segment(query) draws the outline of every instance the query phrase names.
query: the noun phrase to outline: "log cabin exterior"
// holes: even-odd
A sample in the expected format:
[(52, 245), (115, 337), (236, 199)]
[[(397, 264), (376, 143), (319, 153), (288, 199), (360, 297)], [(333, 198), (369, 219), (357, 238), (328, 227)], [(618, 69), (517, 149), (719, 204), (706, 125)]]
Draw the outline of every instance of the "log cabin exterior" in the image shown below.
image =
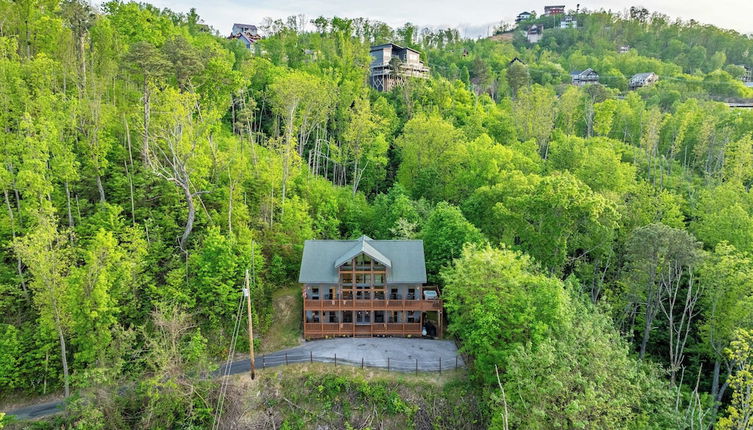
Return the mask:
[(421, 336), (427, 321), (433, 319), (441, 337), (443, 306), (437, 288), (424, 286), (426, 279), (423, 245), (421, 240), (373, 240), (365, 235), (356, 240), (309, 240), (305, 242), (299, 279), (302, 285), (303, 305), (303, 334), (306, 339), (340, 336)]

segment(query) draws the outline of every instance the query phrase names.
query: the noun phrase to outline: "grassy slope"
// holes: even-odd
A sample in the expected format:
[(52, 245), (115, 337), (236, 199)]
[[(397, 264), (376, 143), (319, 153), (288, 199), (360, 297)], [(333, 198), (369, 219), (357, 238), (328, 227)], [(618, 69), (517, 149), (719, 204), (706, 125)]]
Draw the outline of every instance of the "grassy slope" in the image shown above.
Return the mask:
[(273, 297), (273, 305), (272, 320), (268, 330), (261, 337), (261, 341), (258, 353), (271, 352), (295, 346), (302, 342), (301, 323), (302, 308), (301, 287), (297, 284), (292, 286), (280, 289), (274, 292)]
[(229, 408), (224, 414), (223, 424), (238, 428), (259, 429), (275, 428), (279, 429), (354, 428), (389, 429), (471, 429), (484, 428), (484, 417), (480, 416), (479, 398), (469, 385), (462, 371), (416, 375), (325, 364), (315, 363), (263, 370), (253, 382), (248, 375), (230, 377), (227, 404)]

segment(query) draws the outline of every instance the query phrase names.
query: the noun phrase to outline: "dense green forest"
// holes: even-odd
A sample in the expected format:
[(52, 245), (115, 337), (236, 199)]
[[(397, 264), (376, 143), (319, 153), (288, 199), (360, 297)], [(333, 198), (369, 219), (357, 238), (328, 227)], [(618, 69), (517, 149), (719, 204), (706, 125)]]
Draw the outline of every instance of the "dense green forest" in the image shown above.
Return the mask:
[[(455, 30), (423, 30), (409, 24), (397, 29), (369, 19), (317, 18), (307, 28), (299, 17), (265, 23), (266, 37), (248, 51), (240, 42), (209, 33), (194, 10), (183, 14), (142, 4), (111, 1), (96, 10), (81, 0), (0, 0), (0, 247), (0, 393), (4, 400), (54, 392), (72, 393), (66, 424), (76, 428), (202, 428), (213, 425), (218, 386), (207, 376), (228, 351), (245, 270), (257, 272), (251, 291), (259, 331), (270, 328), (272, 292), (295, 283), (304, 240), (312, 238), (421, 238), (424, 242), (430, 281), (442, 287), (451, 334), (471, 360), (467, 388), (479, 397), (478, 411), (489, 428), (750, 428), (753, 410), (753, 109), (732, 109), (720, 101), (753, 98), (753, 91), (740, 81), (745, 65), (753, 67), (753, 39), (735, 32), (636, 10), (626, 16), (594, 11), (578, 14), (579, 28), (546, 30), (540, 43), (530, 46), (520, 32), (510, 41), (461, 39)], [(412, 80), (386, 94), (368, 88), (369, 45), (389, 41), (418, 48), (432, 72), (429, 80)], [(570, 86), (570, 71), (589, 67), (600, 72), (602, 85)], [(627, 92), (627, 80), (637, 72), (656, 72), (658, 84)]]

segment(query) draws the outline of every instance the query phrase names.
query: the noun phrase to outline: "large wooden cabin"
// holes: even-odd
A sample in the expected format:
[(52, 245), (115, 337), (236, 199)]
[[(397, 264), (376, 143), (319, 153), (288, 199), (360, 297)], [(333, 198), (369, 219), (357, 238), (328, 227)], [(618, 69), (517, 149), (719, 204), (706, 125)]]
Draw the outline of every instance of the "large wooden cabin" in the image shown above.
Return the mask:
[(299, 279), (302, 286), (303, 299), (304, 337), (308, 339), (336, 336), (365, 336), (384, 335), (401, 336), (442, 335), (442, 304), (437, 288), (424, 286), (426, 279), (423, 244), (422, 240), (376, 240), (363, 236), (356, 240), (309, 240), (305, 242)]

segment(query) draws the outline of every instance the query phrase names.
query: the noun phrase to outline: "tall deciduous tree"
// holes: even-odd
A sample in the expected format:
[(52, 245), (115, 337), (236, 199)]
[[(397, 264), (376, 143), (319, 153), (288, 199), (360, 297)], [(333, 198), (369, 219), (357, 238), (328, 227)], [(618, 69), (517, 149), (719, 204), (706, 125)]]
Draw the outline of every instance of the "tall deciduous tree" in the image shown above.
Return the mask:
[(183, 194), (187, 208), (187, 215), (183, 234), (179, 238), (180, 250), (187, 251), (186, 243), (193, 229), (196, 213), (196, 197), (208, 191), (195, 188), (201, 183), (201, 175), (206, 173), (207, 152), (210, 135), (209, 124), (213, 118), (203, 118), (197, 95), (192, 93), (184, 93), (171, 88), (166, 88), (158, 93), (159, 115), (155, 117), (154, 132), (155, 139), (145, 153), (148, 165), (157, 176), (174, 184)]
[[(651, 224), (634, 230), (626, 246), (628, 296), (627, 301), (642, 308), (643, 324), (640, 345), (640, 359), (645, 356), (657, 314), (663, 310), (668, 319), (672, 317), (671, 323), (675, 336), (669, 345), (672, 364), (670, 370), (673, 375), (678, 371), (688, 330), (695, 314), (694, 307), (698, 292), (685, 284), (686, 278), (694, 270), (694, 266), (698, 263), (700, 246), (693, 236), (684, 231), (661, 224)], [(681, 314), (679, 320), (675, 320), (675, 305), (681, 291), (688, 293), (691, 300), (680, 306)], [(666, 304), (668, 299), (672, 301), (672, 308)]]
[(727, 415), (719, 420), (716, 427), (723, 430), (740, 430), (749, 429), (753, 423), (753, 330), (741, 330), (736, 331), (736, 336), (727, 352), (729, 359), (735, 363), (735, 371), (729, 378), (729, 384), (733, 391), (731, 403), (727, 410)]
[(704, 286), (701, 304), (703, 311), (703, 321), (700, 327), (700, 331), (703, 341), (714, 361), (711, 391), (712, 396), (717, 402), (721, 402), (728, 384), (720, 379), (723, 364), (726, 373), (730, 373), (733, 364), (724, 352), (734, 338), (736, 329), (753, 329), (753, 262), (748, 255), (741, 253), (725, 241), (716, 246), (705, 262), (700, 267), (698, 281)]
[(38, 218), (38, 224), (32, 232), (17, 240), (14, 245), (15, 251), (27, 265), (33, 277), (31, 284), (35, 291), (34, 299), (39, 311), (39, 319), (43, 329), (52, 331), (57, 335), (60, 347), (60, 354), (63, 371), (65, 393), (66, 397), (70, 394), (69, 365), (68, 361), (67, 338), (71, 323), (71, 310), (69, 298), (69, 287), (66, 279), (71, 263), (70, 251), (66, 244), (66, 236), (58, 231), (54, 220), (51, 216), (43, 214)]
[(483, 236), (477, 228), (465, 219), (462, 213), (457, 207), (450, 205), (445, 202), (440, 202), (433, 210), (422, 230), (421, 235), (425, 245), (426, 266), (430, 282), (438, 282), (440, 269), (450, 263), (454, 258), (458, 258), (466, 244), (478, 244), (483, 240)]
[(568, 319), (566, 308), (567, 297), (561, 281), (540, 273), (531, 259), (524, 255), (508, 250), (477, 246), (467, 246), (453, 264), (441, 273), (444, 283), (443, 295), (450, 322), (447, 330), (462, 339), (461, 350), (475, 357), (473, 368), (473, 376), (487, 384), (495, 383), (495, 364), (506, 370), (508, 358), (515, 349), (527, 343), (537, 345), (558, 330)]
[(556, 98), (554, 92), (550, 89), (537, 85), (533, 85), (520, 91), (516, 100), (513, 105), (513, 114), (518, 130), (518, 137), (522, 140), (534, 139), (538, 145), (542, 158), (547, 158), (548, 152), (548, 142), (553, 129), (556, 115)]

